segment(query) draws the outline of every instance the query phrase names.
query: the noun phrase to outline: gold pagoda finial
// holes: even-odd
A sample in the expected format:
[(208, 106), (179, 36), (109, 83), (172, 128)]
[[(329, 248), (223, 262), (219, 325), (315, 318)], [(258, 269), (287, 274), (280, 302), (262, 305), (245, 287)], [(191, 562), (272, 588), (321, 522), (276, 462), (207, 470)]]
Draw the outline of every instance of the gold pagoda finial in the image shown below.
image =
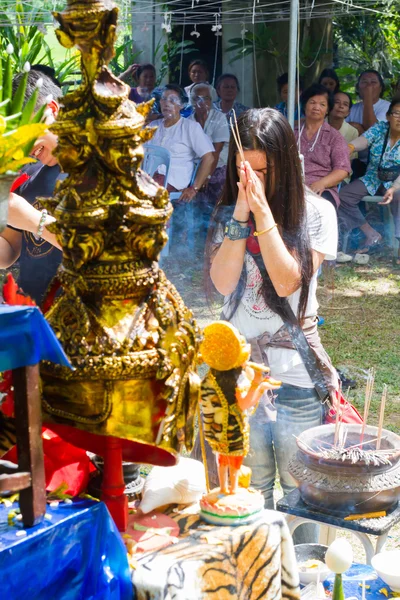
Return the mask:
[(57, 219), (52, 228), (63, 250), (63, 260), (57, 275), (63, 291), (48, 312), (47, 317), (75, 368), (73, 372), (48, 363), (42, 366), (43, 403), (47, 419), (62, 426), (74, 426), (96, 436), (85, 436), (87, 448), (100, 453), (95, 443), (97, 436), (112, 436), (123, 440), (124, 459), (155, 464), (170, 464), (183, 441), (190, 448), (199, 387), (195, 366), (200, 334), (192, 315), (158, 266), (158, 256), (167, 240), (165, 226), (173, 211), (167, 192), (139, 168), (143, 158), (143, 143), (152, 137), (152, 130), (144, 127), (143, 107), (138, 111), (135, 104), (128, 99), (129, 88), (111, 73), (107, 65), (112, 56), (118, 11), (109, 0), (69, 0), (66, 11), (54, 14), (60, 25), (56, 36), (65, 47), (77, 46), (82, 56), (82, 83), (62, 99), (58, 118), (52, 129), (58, 136), (57, 159), (68, 177), (57, 184), (54, 197), (40, 200)]

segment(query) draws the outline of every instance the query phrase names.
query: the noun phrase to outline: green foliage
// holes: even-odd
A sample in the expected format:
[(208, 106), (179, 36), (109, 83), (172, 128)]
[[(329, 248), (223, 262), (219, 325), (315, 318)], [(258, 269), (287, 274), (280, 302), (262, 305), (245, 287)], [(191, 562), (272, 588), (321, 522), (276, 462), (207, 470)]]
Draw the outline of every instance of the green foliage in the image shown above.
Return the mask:
[(160, 56), (161, 67), (160, 67), (158, 72), (157, 85), (160, 85), (163, 80), (169, 76), (169, 77), (173, 78), (174, 74), (178, 71), (180, 67), (179, 62), (174, 68), (172, 65), (181, 55), (181, 53), (186, 54), (193, 53), (198, 51), (193, 41), (189, 41), (187, 40), (178, 42), (170, 36), (168, 36), (166, 41), (161, 38), (156, 47), (154, 56), (155, 63)]
[(320, 303), (320, 314), (325, 317), (325, 323), (320, 332), (323, 344), (335, 366), (345, 372), (346, 376), (357, 381), (357, 389), (351, 391), (350, 400), (362, 413), (364, 402), (367, 371), (371, 366), (376, 369), (375, 387), (370, 410), (369, 424), (376, 426), (383, 384), (388, 384), (388, 398), (386, 409), (384, 427), (400, 434), (400, 372), (398, 366), (398, 360), (400, 349), (400, 338), (398, 334), (400, 323), (399, 301), (400, 281), (400, 272), (391, 268), (390, 257), (386, 260), (382, 257), (378, 260), (371, 257), (370, 265), (362, 267), (344, 265), (335, 270), (334, 277), (325, 270), (323, 275), (319, 280), (318, 298)]
[[(42, 46), (45, 29), (41, 23), (42, 19), (37, 8), (32, 10), (26, 7), (21, 1), (13, 2), (6, 0), (0, 0), (0, 5), (1, 19), (3, 23), (0, 34), (0, 51), (3, 55), (8, 44), (12, 44), (14, 50), (12, 56), (18, 70), (22, 70), (24, 64), (27, 62), (31, 64), (39, 62), (43, 59), (43, 50)], [(8, 15), (15, 15), (15, 20)]]
[(278, 46), (275, 33), (272, 27), (266, 24), (262, 24), (257, 26), (254, 32), (250, 31), (246, 31), (244, 38), (233, 38), (228, 41), (230, 45), (227, 49), (227, 51), (233, 53), (232, 63), (240, 59), (244, 56), (253, 55), (253, 53), (258, 57), (264, 54), (268, 55), (276, 61), (278, 66), (278, 70), (283, 70), (280, 61), (282, 54), (278, 49)]
[[(383, 76), (388, 87), (387, 95), (391, 96), (391, 85), (398, 79), (400, 72), (400, 0), (389, 0), (385, 5), (379, 4), (369, 4), (368, 7), (379, 11), (384, 14), (375, 14), (366, 11), (362, 14), (354, 16), (350, 15), (343, 16), (334, 22), (334, 39), (337, 50), (338, 62), (345, 78), (345, 86), (349, 83), (352, 77), (352, 89), (348, 90), (342, 86), (347, 91), (354, 92), (354, 82), (361, 71), (367, 68), (377, 69)], [(349, 69), (347, 73), (343, 71), (344, 68)]]
[(118, 75), (125, 71), (131, 64), (137, 63), (142, 51), (133, 52), (133, 45), (132, 40), (130, 35), (125, 34), (121, 42), (117, 42), (115, 49), (115, 57), (111, 60), (110, 65), (111, 70), (117, 75)]

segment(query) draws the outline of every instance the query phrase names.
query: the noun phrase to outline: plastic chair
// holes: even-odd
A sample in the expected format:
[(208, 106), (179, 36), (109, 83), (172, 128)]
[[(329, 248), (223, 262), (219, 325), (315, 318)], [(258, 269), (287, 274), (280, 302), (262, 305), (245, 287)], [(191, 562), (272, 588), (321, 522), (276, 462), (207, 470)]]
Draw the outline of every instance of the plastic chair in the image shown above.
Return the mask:
[(159, 166), (164, 165), (165, 167), (165, 177), (164, 186), (168, 185), (167, 184), (171, 158), (169, 150), (163, 147), (152, 144), (147, 144), (144, 148), (144, 158), (142, 168), (145, 172), (151, 176), (153, 176)]
[[(388, 246), (392, 248), (393, 252), (398, 249), (398, 243), (396, 238), (394, 234), (394, 220), (390, 209), (390, 205), (380, 207), (383, 211), (384, 233), (385, 237), (385, 241)], [(360, 200), (366, 203), (376, 204), (383, 201), (383, 196), (371, 196), (367, 195)], [(350, 232), (346, 232), (343, 236), (342, 251), (346, 253)]]

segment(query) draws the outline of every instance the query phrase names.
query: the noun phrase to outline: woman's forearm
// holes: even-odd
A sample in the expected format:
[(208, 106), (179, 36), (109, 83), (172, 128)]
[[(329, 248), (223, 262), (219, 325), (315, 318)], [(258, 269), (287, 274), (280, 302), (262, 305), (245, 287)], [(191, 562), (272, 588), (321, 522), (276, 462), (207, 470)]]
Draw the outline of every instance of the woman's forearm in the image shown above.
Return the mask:
[(400, 189), (400, 176), (398, 177), (393, 181), (392, 186), (394, 188), (397, 190)]
[(347, 177), (348, 177), (349, 173), (343, 169), (336, 169), (326, 176), (322, 178), (319, 181), (324, 184), (325, 188), (329, 189), (329, 188), (337, 186), (340, 183)]
[(225, 296), (233, 292), (238, 285), (243, 267), (246, 245), (246, 239), (232, 241), (225, 237), (214, 258), (211, 265), (210, 276), (213, 283), (218, 292)]
[(349, 148), (353, 151), (352, 149), (354, 148), (354, 151), (359, 152), (367, 149), (368, 147), (368, 140), (362, 135), (361, 135), (349, 144)]
[(301, 276), (300, 267), (297, 261), (289, 251), (284, 242), (277, 227), (274, 227), (274, 218), (268, 205), (263, 212), (255, 215), (256, 227), (257, 232), (267, 231), (257, 237), (260, 247), (262, 257), (266, 269), (277, 294), (281, 297), (286, 297), (290, 295), (300, 287), (301, 281)]
[[(23, 198), (15, 194), (10, 194), (8, 218), (8, 225), (20, 230), (26, 231), (37, 234), (42, 216), (42, 212), (38, 210), (31, 205)], [(54, 234), (51, 233), (45, 228), (56, 220), (49, 215), (47, 215), (41, 237), (57, 248), (61, 250), (61, 248)]]
[(363, 125), (365, 131), (372, 127), (375, 123), (379, 122), (378, 121), (375, 114), (372, 100), (368, 100), (364, 99), (363, 104), (363, 121), (362, 125)]

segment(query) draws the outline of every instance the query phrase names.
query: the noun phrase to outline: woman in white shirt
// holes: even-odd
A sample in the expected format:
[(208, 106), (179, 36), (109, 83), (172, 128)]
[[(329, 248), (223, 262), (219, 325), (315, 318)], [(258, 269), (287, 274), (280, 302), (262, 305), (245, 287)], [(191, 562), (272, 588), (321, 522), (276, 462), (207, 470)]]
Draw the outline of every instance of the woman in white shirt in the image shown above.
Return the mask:
[[(238, 120), (239, 135), (244, 151), (244, 162), (231, 138), (228, 160), (226, 185), (213, 217), (207, 252), (211, 263), (210, 276), (215, 287), (225, 298), (223, 314), (252, 344), (252, 359), (269, 363), (271, 376), (283, 382), (275, 400), (277, 411), (276, 423), (271, 418), (271, 408), (262, 402), (251, 420), (250, 451), (245, 463), (252, 468), (252, 484), (264, 494), (267, 509), (274, 507), (273, 492), (277, 467), (284, 494), (294, 489), (295, 483), (288, 471), (288, 461), (297, 452), (295, 439), (303, 430), (322, 424), (323, 408), (309, 374), (285, 327), (285, 323), (293, 322), (286, 300), (296, 315), (324, 373), (327, 386), (332, 395), (338, 387), (338, 378), (321, 344), (317, 330), (317, 272), (324, 259), (335, 259), (337, 244), (337, 228), (334, 208), (330, 203), (304, 187), (294, 135), (287, 121), (277, 110), (267, 109), (249, 109)], [(299, 531), (297, 543), (303, 538), (311, 538), (314, 531)]]

